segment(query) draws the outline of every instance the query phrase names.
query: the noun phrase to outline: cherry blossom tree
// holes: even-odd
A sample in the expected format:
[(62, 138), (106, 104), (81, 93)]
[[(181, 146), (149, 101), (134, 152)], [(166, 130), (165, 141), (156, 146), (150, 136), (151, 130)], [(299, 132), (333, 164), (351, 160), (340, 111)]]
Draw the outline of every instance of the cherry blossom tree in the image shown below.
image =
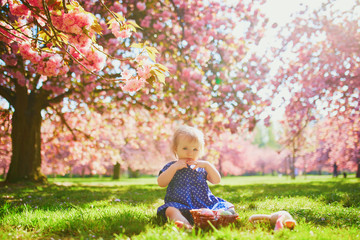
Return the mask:
[(349, 114), (349, 118), (341, 118), (333, 117), (335, 118), (326, 119), (318, 123), (317, 128), (318, 128), (317, 141), (321, 143), (321, 148), (322, 152), (320, 152), (326, 156), (320, 155), (318, 160), (323, 160), (323, 163), (328, 167), (329, 171), (335, 162), (339, 167), (341, 169), (349, 171), (356, 171), (356, 176), (359, 177), (359, 141), (360, 137), (359, 128), (359, 113), (356, 114)]
[(181, 1), (177, 0), (165, 1), (130, 1), (123, 1), (122, 5), (114, 4), (108, 8), (119, 11), (138, 22), (143, 29), (141, 33), (144, 39), (154, 43), (160, 52), (158, 60), (168, 67), (171, 77), (167, 79), (167, 84), (161, 86), (164, 92), (151, 99), (148, 94), (140, 94), (133, 97), (135, 101), (145, 103), (163, 112), (170, 118), (179, 119), (220, 132), (225, 128), (236, 132), (238, 126), (247, 126), (252, 128), (256, 120), (255, 116), (260, 109), (253, 106), (260, 103), (260, 98), (254, 93), (263, 87), (263, 76), (268, 69), (266, 63), (250, 49), (262, 39), (267, 21), (260, 9), (262, 1), (254, 1), (250, 2), (240, 1), (235, 3), (214, 1)]
[[(297, 132), (310, 117), (337, 119), (341, 121), (355, 121), (354, 117), (359, 111), (359, 79), (360, 75), (359, 68), (359, 20), (360, 2), (356, 0), (352, 8), (345, 10), (340, 10), (337, 6), (341, 2), (330, 0), (319, 9), (310, 10), (305, 7), (294, 19), (281, 30), (279, 35), (282, 40), (281, 46), (273, 49), (279, 65), (277, 74), (272, 81), (275, 91), (274, 95), (281, 92), (287, 92), (292, 96), (288, 99), (284, 98), (284, 104), (286, 108), (287, 119), (292, 119), (293, 123), (289, 128)], [(349, 135), (356, 136), (356, 130)], [(359, 156), (355, 152), (352, 156)], [(354, 140), (355, 144), (357, 140), (355, 136)]]
[(141, 109), (132, 109), (125, 111), (118, 109), (113, 109), (102, 114), (79, 108), (75, 111), (77, 112), (64, 114), (66, 121), (70, 126), (67, 128), (62, 124), (59, 118), (45, 120), (42, 128), (43, 142), (42, 154), (43, 158), (42, 172), (46, 174), (54, 174), (101, 175), (105, 174), (109, 175), (113, 175), (113, 168), (116, 163), (120, 164), (123, 170), (139, 171), (143, 174), (156, 174), (161, 167), (168, 161), (172, 160), (175, 157), (170, 152), (170, 137), (174, 128), (169, 119), (165, 119), (163, 115), (153, 116), (147, 110)]
[[(45, 179), (40, 170), (41, 160), (40, 128), (42, 119), (56, 113), (67, 127), (71, 125), (65, 121), (64, 112), (71, 112), (83, 103), (102, 112), (106, 112), (110, 101), (115, 103), (117, 107), (127, 109), (138, 107), (150, 110), (154, 114), (163, 114), (172, 119), (180, 119), (219, 132), (226, 127), (235, 133), (239, 125), (252, 129), (257, 120), (257, 115), (261, 108), (255, 107), (262, 102), (255, 93), (263, 87), (263, 76), (269, 70), (263, 58), (250, 49), (262, 39), (267, 21), (260, 9), (263, 1), (240, 2), (198, 1), (137, 1), (131, 0), (118, 2), (110, 1), (10, 1), (1, 1), (1, 51), (2, 57), (0, 94), (11, 105), (12, 115), (12, 158), (7, 181), (27, 180), (41, 181)], [(166, 84), (158, 84), (165, 81), (165, 73), (168, 69), (170, 74)], [(31, 118), (25, 117), (30, 113)]]
[[(0, 169), (0, 174), (4, 176), (5, 178), (10, 163), (10, 159), (11, 153), (10, 154), (11, 148), (11, 140), (9, 132), (11, 127), (9, 110), (8, 110), (3, 107), (0, 111), (0, 118), (1, 122), (0, 123)], [(1, 102), (0, 105), (2, 105)]]
[[(25, 180), (43, 182), (47, 180), (40, 170), (41, 164), (41, 137), (40, 133), (43, 110), (61, 115), (63, 111), (56, 106), (65, 99), (71, 97), (72, 103), (91, 102), (102, 102), (105, 95), (112, 98), (121, 98), (117, 93), (124, 91), (136, 91), (143, 87), (147, 81), (153, 82), (155, 77), (159, 82), (164, 82), (164, 74), (168, 69), (154, 61), (157, 52), (155, 48), (142, 44), (141, 51), (132, 51), (127, 40), (139, 27), (136, 22), (126, 19), (121, 15), (110, 10), (99, 0), (100, 5), (106, 9), (106, 14), (96, 16), (83, 8), (77, 1), (8, 0), (1, 2), (0, 35), (1, 72), (0, 77), (0, 96), (6, 100), (11, 107), (12, 114), (11, 118), (12, 126), (11, 130), (12, 150), (11, 162), (7, 176), (6, 181), (11, 182)], [(113, 41), (119, 41), (123, 48), (119, 49), (119, 57), (113, 55), (97, 41), (103, 33), (103, 27), (111, 30)], [(123, 71), (119, 74), (107, 72), (107, 62), (113, 60), (134, 62), (137, 67), (136, 75)], [(100, 20), (107, 22), (108, 26), (100, 25)], [(125, 57), (127, 53), (131, 56)], [(70, 106), (70, 109), (77, 106)]]
[(224, 132), (218, 136), (213, 134), (212, 142), (209, 143), (207, 147), (207, 152), (205, 156), (206, 159), (216, 165), (219, 171), (223, 175), (232, 175), (255, 174), (262, 173), (260, 174), (271, 173), (276, 170), (280, 170), (283, 157), (283, 155), (278, 154), (276, 150), (267, 147), (265, 148), (260, 148), (252, 143), (253, 141), (253, 134), (249, 134), (245, 132), (232, 134), (229, 132)]

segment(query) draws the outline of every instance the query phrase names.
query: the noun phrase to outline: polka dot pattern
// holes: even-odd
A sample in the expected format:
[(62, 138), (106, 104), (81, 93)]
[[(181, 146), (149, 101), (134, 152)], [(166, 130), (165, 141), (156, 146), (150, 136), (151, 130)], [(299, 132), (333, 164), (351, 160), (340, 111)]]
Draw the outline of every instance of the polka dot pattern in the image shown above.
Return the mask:
[[(192, 169), (189, 167), (177, 171), (168, 186), (165, 198), (165, 204), (159, 207), (157, 211), (157, 214), (165, 218), (165, 211), (169, 206), (174, 207), (178, 209), (183, 213), (185, 213), (192, 209), (207, 208), (215, 210), (222, 209), (226, 209), (233, 206), (232, 204), (220, 198), (214, 196), (210, 190), (206, 180), (207, 178), (207, 171), (203, 168)], [(159, 176), (163, 172), (167, 170), (176, 161), (173, 161), (165, 165), (163, 169), (159, 172)], [(185, 214), (185, 216), (189, 214)]]

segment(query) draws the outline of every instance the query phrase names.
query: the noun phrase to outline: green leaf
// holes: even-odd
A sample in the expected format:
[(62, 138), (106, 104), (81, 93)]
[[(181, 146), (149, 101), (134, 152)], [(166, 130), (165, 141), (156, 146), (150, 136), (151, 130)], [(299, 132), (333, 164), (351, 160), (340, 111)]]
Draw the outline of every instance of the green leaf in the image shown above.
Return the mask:
[(158, 50), (156, 48), (152, 47), (147, 47), (145, 48), (148, 54), (152, 61), (156, 62), (156, 55), (158, 52)]
[(125, 19), (122, 15), (118, 13), (114, 13), (119, 21), (124, 22), (125, 20)]
[(66, 4), (66, 7), (68, 11), (71, 11), (75, 9), (76, 7), (72, 4)]
[(91, 27), (92, 31), (93, 30), (100, 35), (102, 35), (102, 30), (103, 30), (100, 24), (96, 23), (97, 24), (93, 24)]
[(137, 48), (143, 48), (144, 46), (144, 44), (142, 43), (133, 43), (133, 45), (132, 43), (130, 47)]
[(127, 23), (127, 25), (132, 25), (134, 27), (142, 29), (134, 20), (128, 20)]
[(156, 77), (158, 81), (164, 84), (165, 82), (165, 75), (163, 73), (156, 69), (149, 71), (153, 74), (152, 75)]
[(111, 29), (111, 24), (112, 22), (117, 21), (113, 18), (107, 22), (107, 23), (109, 26), (110, 24), (109, 29)]
[(222, 81), (219, 77), (216, 77), (215, 81), (216, 79), (216, 84), (221, 84), (222, 82)]
[(136, 32), (136, 28), (135, 27), (131, 25), (127, 25), (127, 28), (131, 29), (131, 31)]
[(146, 50), (149, 51), (150, 51), (154, 54), (155, 54), (159, 53), (157, 49), (154, 47), (146, 47)]
[(66, 44), (68, 44), (68, 40), (69, 40), (68, 36), (63, 33), (58, 33), (58, 37), (61, 38), (62, 41)]
[(161, 64), (157, 63), (154, 65), (164, 72), (168, 72), (169, 71), (167, 67)]

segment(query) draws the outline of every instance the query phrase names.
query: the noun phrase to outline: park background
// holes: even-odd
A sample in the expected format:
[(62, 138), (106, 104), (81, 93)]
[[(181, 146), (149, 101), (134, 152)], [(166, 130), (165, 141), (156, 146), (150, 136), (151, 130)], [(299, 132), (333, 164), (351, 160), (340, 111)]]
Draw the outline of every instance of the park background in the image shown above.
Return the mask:
[[(0, 0), (0, 177), (0, 239), (286, 239), (359, 239), (360, 213), (360, 126), (359, 122), (360, 34), (360, 0), (205, 0), (97, 0)], [(240, 216), (233, 225), (219, 229), (183, 231), (171, 223), (163, 224), (156, 216), (156, 210), (163, 202), (166, 190), (156, 185), (156, 176), (165, 163), (173, 159), (169, 146), (173, 132), (181, 123), (196, 126), (204, 132), (206, 144), (205, 159), (214, 164), (223, 176), (221, 185), (210, 185), (212, 193), (233, 203)], [(288, 211), (298, 223), (294, 231), (275, 231), (269, 223), (251, 225), (248, 220), (252, 214), (269, 214), (281, 210)], [(339, 176), (333, 175), (335, 163)]]
[(206, 152), (204, 158), (214, 164), (224, 176), (231, 175), (281, 174), (286, 175), (331, 173), (336, 163), (339, 172), (354, 173), (360, 178), (359, 119), (359, 6), (358, 1), (294, 1), (281, 1), (193, 1), (185, 2), (172, 0), (135, 2), (101, 1), (101, 7), (90, 1), (79, 2), (84, 9), (69, 1), (67, 12), (61, 12), (61, 1), (54, 3), (53, 9), (43, 10), (51, 16), (48, 22), (32, 10), (42, 8), (40, 3), (29, 1), (19, 5), (12, 1), (2, 1), (1, 72), (0, 90), (1, 122), (0, 136), (1, 146), (0, 164), (1, 176), (9, 182), (24, 181), (46, 181), (45, 176), (109, 176), (121, 172), (131, 177), (141, 175), (155, 175), (162, 166), (173, 158), (169, 148), (170, 137), (178, 125), (187, 124), (199, 127), (206, 135)]

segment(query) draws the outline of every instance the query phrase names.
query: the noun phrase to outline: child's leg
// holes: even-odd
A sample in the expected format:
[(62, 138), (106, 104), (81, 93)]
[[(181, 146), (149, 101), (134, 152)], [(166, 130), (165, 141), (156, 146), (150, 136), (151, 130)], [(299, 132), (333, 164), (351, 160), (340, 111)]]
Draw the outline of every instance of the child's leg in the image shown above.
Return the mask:
[(175, 222), (177, 226), (182, 227), (183, 224), (186, 228), (192, 228), (191, 224), (188, 221), (177, 208), (173, 207), (168, 207), (165, 212), (166, 217), (171, 220)]

